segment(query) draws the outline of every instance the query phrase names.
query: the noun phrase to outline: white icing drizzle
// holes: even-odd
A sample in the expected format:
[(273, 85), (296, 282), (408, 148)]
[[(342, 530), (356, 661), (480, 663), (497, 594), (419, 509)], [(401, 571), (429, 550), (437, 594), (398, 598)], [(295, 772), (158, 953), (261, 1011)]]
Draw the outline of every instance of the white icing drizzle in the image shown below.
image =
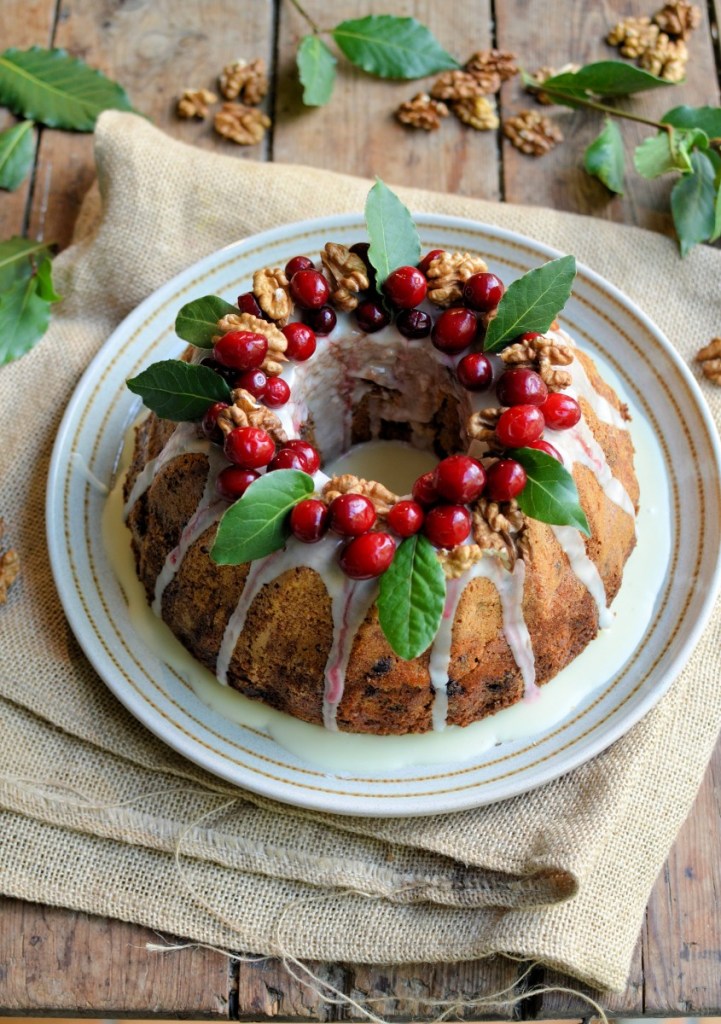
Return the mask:
[(197, 424), (193, 422), (181, 422), (175, 429), (158, 456), (148, 461), (137, 477), (123, 509), (123, 517), (125, 521), (136, 502), (149, 488), (158, 472), (172, 459), (183, 454), (194, 453), (208, 454), (211, 446), (210, 441), (197, 437)]
[(324, 580), (332, 601), (333, 640), (325, 671), (325, 683), (323, 703), (323, 722), (326, 729), (337, 731), (337, 710), (344, 694), (346, 671), (356, 634), (377, 595), (377, 580), (355, 581), (344, 578), (342, 584), (335, 576), (342, 573), (334, 557), (330, 576), (333, 581), (329, 586), (328, 575)]
[(432, 717), (432, 726), (434, 731), (441, 731), (446, 728), (448, 709), (448, 685), (450, 681), (450, 665), (453, 629), (456, 611), (466, 584), (471, 580), (471, 570), (463, 578), (447, 580), (446, 599), (441, 622), (430, 652), (429, 670), (433, 694)]
[(551, 526), (552, 530), (568, 559), (573, 572), (590, 593), (598, 609), (599, 628), (607, 628), (613, 623), (613, 614), (607, 606), (605, 588), (595, 563), (588, 556), (582, 534), (575, 528), (571, 526)]
[(595, 475), (599, 485), (608, 499), (635, 518), (635, 509), (630, 497), (620, 481), (612, 473), (603, 450), (591, 431), (585, 420), (581, 419), (573, 428), (564, 430), (544, 430), (543, 437), (555, 447), (563, 457), (566, 466), (579, 463), (589, 468)]

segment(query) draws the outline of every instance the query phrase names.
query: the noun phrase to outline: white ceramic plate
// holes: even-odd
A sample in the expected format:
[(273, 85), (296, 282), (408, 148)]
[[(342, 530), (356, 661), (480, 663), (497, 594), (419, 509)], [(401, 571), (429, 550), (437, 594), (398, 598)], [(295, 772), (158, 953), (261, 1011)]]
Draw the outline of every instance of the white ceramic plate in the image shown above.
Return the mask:
[[(634, 404), (650, 422), (663, 448), (672, 499), (672, 559), (650, 622), (625, 666), (557, 726), (529, 740), (507, 742), (463, 764), (410, 767), (385, 778), (367, 772), (333, 775), (290, 754), (261, 732), (228, 721), (202, 703), (184, 680), (165, 665), (133, 633), (123, 595), (104, 552), (100, 527), (103, 496), (79, 467), (85, 465), (101, 482), (111, 483), (120, 440), (138, 405), (123, 383), (153, 361), (178, 354), (182, 347), (173, 333), (174, 315), (183, 303), (205, 294), (220, 294), (230, 300), (249, 286), (253, 270), (262, 265), (281, 265), (296, 252), (317, 252), (329, 238), (350, 244), (366, 236), (359, 216), (345, 216), (300, 223), (261, 234), (217, 252), (183, 272), (143, 302), (115, 331), (81, 379), (59, 430), (50, 471), (47, 506), (48, 536), (53, 574), (70, 623), (92, 664), (119, 699), (145, 725), (176, 750), (218, 776), (270, 797), (311, 808), (349, 814), (416, 815), (463, 809), (517, 795), (561, 775), (597, 754), (631, 727), (658, 700), (685, 663), (707, 619), (719, 585), (721, 537), (720, 445), (706, 405), (689, 371), (651, 321), (615, 288), (582, 266), (561, 322), (585, 346), (612, 366)], [(479, 251), (506, 282), (560, 254), (538, 243), (499, 229), (453, 219), (420, 214), (416, 219), (424, 247)]]

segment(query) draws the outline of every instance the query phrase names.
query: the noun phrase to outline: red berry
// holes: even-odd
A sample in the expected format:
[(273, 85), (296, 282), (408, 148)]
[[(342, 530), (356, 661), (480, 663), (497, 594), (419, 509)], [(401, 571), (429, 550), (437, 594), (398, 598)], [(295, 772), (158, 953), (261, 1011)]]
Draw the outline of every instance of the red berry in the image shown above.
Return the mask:
[(320, 457), (318, 452), (309, 442), (299, 439), (293, 439), (285, 442), (284, 449), (290, 449), (296, 452), (301, 458), (304, 463), (304, 470), (312, 476), (320, 467)]
[(492, 465), (487, 471), (486, 495), (494, 502), (509, 500), (516, 497), (525, 487), (527, 480), (526, 471), (520, 463), (512, 459), (501, 459)]
[(357, 536), (370, 530), (375, 523), (377, 518), (375, 508), (371, 500), (363, 495), (352, 493), (348, 493), (339, 496), (333, 500), (329, 508), (331, 529), (344, 536)]
[(558, 450), (551, 444), (543, 439), (540, 439), (535, 441), (528, 443), (526, 447), (541, 451), (553, 457), (562, 464), (564, 461), (562, 456)]
[(409, 266), (401, 266), (392, 271), (388, 276), (383, 284), (383, 291), (394, 305), (403, 309), (411, 309), (419, 304), (425, 299), (427, 291), (427, 282), (423, 273), (415, 267)]
[(305, 543), (315, 543), (321, 539), (327, 530), (328, 510), (327, 506), (320, 500), (311, 498), (300, 501), (293, 507), (290, 517), (290, 527), (293, 534), (297, 539)]
[(272, 408), (280, 407), (288, 402), (291, 392), (290, 388), (286, 381), (279, 377), (272, 377), (268, 379), (263, 399), (264, 404)]
[(423, 257), (418, 265), (418, 269), (425, 275), (427, 275), (428, 269), (432, 261), (439, 256), (444, 254), (444, 249), (434, 249), (430, 251)]
[(304, 311), (303, 316), (303, 322), (313, 330), (317, 335), (326, 336), (332, 332), (337, 323), (337, 317), (335, 312), (332, 307), (327, 304), (318, 309)]
[(268, 466), (268, 471), (270, 472), (281, 469), (290, 469), (299, 470), (305, 472), (305, 462), (300, 454), (287, 447), (283, 447), (272, 458)]
[(471, 309), (481, 312), (490, 312), (497, 307), (505, 291), (502, 281), (495, 275), (491, 273), (478, 273), (469, 277), (465, 283), (463, 293), (463, 300)]
[(409, 339), (418, 339), (426, 337), (430, 334), (432, 323), (431, 317), (427, 313), (417, 309), (404, 309), (398, 315), (396, 319), (396, 325), (400, 333), (405, 337)]
[(493, 375), (493, 369), (490, 359), (482, 353), (469, 353), (460, 360), (457, 367), (457, 373), (459, 381), (469, 391), (482, 391), (487, 389), (491, 383)]
[(471, 514), (463, 505), (438, 505), (430, 510), (426, 516), (424, 527), (426, 535), (432, 544), (438, 548), (451, 549), (462, 543), (467, 537), (471, 528)]
[(547, 427), (556, 430), (567, 429), (576, 425), (581, 418), (581, 409), (579, 403), (572, 397), (561, 392), (550, 393), (541, 407)]
[(477, 331), (477, 319), (474, 313), (462, 307), (456, 307), (444, 311), (434, 324), (431, 334), (432, 344), (440, 351), (450, 354), (457, 354), (470, 346), (474, 339)]
[(502, 406), (512, 406), (525, 404), (541, 406), (548, 395), (548, 388), (541, 376), (531, 369), (517, 367), (505, 371), (500, 377), (496, 386), (496, 394)]
[(298, 322), (291, 322), (281, 329), (287, 340), (286, 356), (290, 359), (297, 361), (305, 361), (313, 355), (316, 349), (316, 337), (312, 329), (304, 323)]
[(435, 475), (434, 471), (429, 471), (416, 479), (412, 489), (412, 498), (422, 506), (430, 506), (436, 503), (439, 497), (435, 487)]
[(540, 438), (545, 426), (544, 417), (538, 406), (533, 405), (517, 405), (505, 410), (501, 415), (496, 425), (496, 435), (501, 444), (507, 447), (522, 447)]
[(365, 534), (356, 538), (346, 545), (340, 556), (340, 564), (344, 573), (352, 579), (360, 580), (374, 578), (383, 574), (391, 565), (395, 552), (395, 542), (389, 533), (374, 532)]
[(241, 388), (247, 391), (256, 398), (259, 399), (264, 395), (268, 380), (266, 374), (260, 369), (247, 370), (235, 379), (232, 385), (236, 388)]
[(290, 291), (293, 298), (298, 305), (305, 309), (318, 309), (327, 302), (330, 292), (328, 282), (317, 270), (305, 269), (295, 273), (290, 281)]
[(216, 342), (213, 352), (216, 360), (225, 366), (238, 370), (245, 370), (259, 367), (264, 361), (268, 348), (268, 342), (265, 336), (248, 331), (239, 330), (228, 332)]
[(222, 444), (223, 436), (217, 424), (217, 415), (224, 409), (229, 407), (227, 402), (214, 402), (206, 411), (201, 420), (201, 429), (206, 438)]
[(261, 309), (253, 293), (247, 292), (238, 296), (237, 305), (242, 313), (246, 313), (264, 319), (268, 319)]
[(227, 500), (234, 501), (241, 497), (252, 483), (259, 478), (259, 474), (253, 470), (244, 469), (239, 466), (228, 466), (219, 473), (216, 479), (216, 488), (219, 494)]
[(380, 305), (372, 300), (368, 299), (360, 303), (356, 308), (355, 313), (356, 319), (360, 328), (367, 333), (373, 333), (387, 326), (390, 322), (390, 317), (386, 310)]
[(424, 518), (424, 513), (422, 508), (416, 501), (404, 500), (395, 504), (388, 513), (387, 520), (389, 526), (402, 538), (410, 537), (418, 532), (423, 524)]
[(285, 271), (286, 277), (290, 280), (295, 273), (302, 270), (310, 270), (314, 269), (313, 261), (307, 257), (303, 256), (296, 256), (291, 258), (285, 266)]
[(485, 483), (485, 470), (479, 461), (466, 455), (456, 454), (443, 459), (436, 468), (434, 476), (435, 488), (441, 497), (455, 504), (468, 504), (480, 496)]
[(226, 435), (224, 446), (224, 450), (229, 461), (246, 469), (255, 469), (268, 465), (274, 455), (275, 445), (269, 434), (263, 429), (249, 426), (235, 428)]

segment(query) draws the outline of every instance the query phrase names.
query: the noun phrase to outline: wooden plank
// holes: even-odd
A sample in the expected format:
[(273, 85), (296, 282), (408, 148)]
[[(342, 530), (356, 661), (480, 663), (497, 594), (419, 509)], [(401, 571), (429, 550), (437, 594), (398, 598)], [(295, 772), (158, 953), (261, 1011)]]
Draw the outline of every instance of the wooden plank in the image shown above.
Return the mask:
[[(255, 0), (240, 12), (234, 0), (218, 0), (211, 4), (188, 4), (178, 0), (137, 0), (132, 4), (100, 5), (90, 0), (62, 0), (55, 42), (122, 83), (136, 108), (173, 136), (208, 149), (245, 158), (268, 159), (269, 141), (254, 147), (239, 147), (215, 134), (211, 120), (187, 122), (175, 116), (175, 101), (185, 87), (215, 87), (215, 79), (224, 65), (241, 56), (249, 60), (261, 55), (272, 67), (274, 14), (272, 0)], [(68, 244), (82, 199), (94, 179), (93, 136), (46, 130), (42, 136), (31, 220), (31, 232), (64, 245)]]
[[(51, 45), (55, 11), (55, 0), (29, 0), (22, 4), (4, 4), (2, 12), (2, 49), (12, 46), (23, 49), (33, 45)], [(30, 193), (32, 177), (32, 171), (18, 189), (13, 192), (0, 191), (0, 240), (22, 233), (26, 207)], [(0, 107), (0, 131), (10, 127), (17, 120), (4, 108)], [(34, 137), (37, 146), (37, 130)]]
[(0, 1013), (19, 1014), (71, 1013), (76, 1016), (151, 1015), (226, 1018), (228, 1013), (228, 960), (220, 954), (204, 949), (181, 950), (166, 955), (145, 951), (146, 942), (159, 942), (157, 934), (145, 928), (55, 908), (51, 908), (0, 897)]
[[(505, 139), (503, 143), (503, 175), (506, 200), (590, 214), (667, 233), (673, 233), (668, 201), (673, 175), (647, 182), (634, 172), (632, 165), (633, 148), (655, 130), (626, 120), (621, 126), (626, 146), (626, 196), (613, 198), (603, 185), (582, 170), (583, 153), (604, 125), (601, 114), (555, 107), (539, 107), (515, 79), (504, 86), (501, 100), (504, 117), (525, 107), (546, 112), (562, 127), (566, 141), (544, 157), (534, 158), (521, 154)], [(598, 60), (620, 59), (618, 51), (604, 42), (606, 33), (622, 16), (647, 14), (654, 9), (640, 0), (610, 0), (605, 4), (545, 4), (542, 18), (532, 19), (531, 5), (525, 0), (510, 0), (497, 6), (498, 45), (516, 52), (522, 65), (530, 72), (543, 65), (559, 67), (568, 62), (585, 63)], [(628, 109), (646, 118), (658, 120), (666, 110), (681, 104), (719, 104), (719, 87), (706, 5), (701, 5), (702, 23), (689, 41), (690, 58), (685, 84), (644, 93), (625, 103)]]
[[(254, 963), (240, 963), (234, 981), (234, 993), (231, 999), (230, 1014), (232, 1019), (255, 1020), (266, 1017), (312, 1021), (331, 1021), (343, 1016), (336, 1005), (323, 1000), (313, 982), (303, 974), (302, 970), (294, 968), (295, 973), (302, 981), (296, 980), (279, 960), (271, 959)], [(345, 970), (340, 966), (309, 961), (306, 966), (317, 977), (343, 993), (345, 983)]]
[[(492, 199), (499, 198), (496, 132), (477, 132), (462, 125), (455, 117), (446, 117), (438, 131), (429, 133), (402, 127), (392, 115), (400, 103), (429, 88), (435, 76), (416, 82), (393, 82), (376, 79), (352, 67), (342, 56), (338, 63), (338, 76), (332, 100), (326, 107), (314, 109), (303, 107), (294, 59), (299, 41), (310, 29), (290, 3), (283, 3), (280, 9), (278, 85), (275, 113), (274, 158), (287, 162), (297, 162), (369, 177), (378, 175), (388, 182)], [(490, 0), (459, 0), (451, 5), (425, 0), (399, 0), (391, 6), (395, 15), (413, 15), (429, 27), (448, 51), (463, 61), (472, 51), (490, 45)], [(316, 4), (313, 8), (324, 27), (331, 27), (345, 19), (389, 11), (387, 0), (340, 0), (331, 6)]]

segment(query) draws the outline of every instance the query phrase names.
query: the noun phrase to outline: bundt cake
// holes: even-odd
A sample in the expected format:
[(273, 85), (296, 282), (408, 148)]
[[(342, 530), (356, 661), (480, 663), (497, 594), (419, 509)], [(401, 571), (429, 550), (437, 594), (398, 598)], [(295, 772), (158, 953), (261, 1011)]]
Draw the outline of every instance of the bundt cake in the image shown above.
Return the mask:
[[(217, 326), (204, 335), (177, 328), (192, 345), (182, 360), (158, 364), (128, 383), (154, 411), (140, 422), (123, 498), (137, 569), (151, 606), (195, 657), (238, 692), (308, 722), (356, 733), (399, 734), (469, 724), (523, 699), (530, 700), (605, 627), (634, 541), (638, 493), (626, 408), (556, 320), (529, 328), (529, 313), (511, 337), (491, 325), (523, 305), (523, 281), (507, 289), (474, 254), (434, 251), (382, 276), (366, 245), (326, 244), (320, 266), (301, 255), (282, 268), (261, 268), (235, 306), (209, 298)], [(438, 464), (402, 496), (382, 482), (322, 470), (356, 445), (391, 440), (432, 452)], [(168, 384), (171, 372), (189, 375), (184, 387)]]

